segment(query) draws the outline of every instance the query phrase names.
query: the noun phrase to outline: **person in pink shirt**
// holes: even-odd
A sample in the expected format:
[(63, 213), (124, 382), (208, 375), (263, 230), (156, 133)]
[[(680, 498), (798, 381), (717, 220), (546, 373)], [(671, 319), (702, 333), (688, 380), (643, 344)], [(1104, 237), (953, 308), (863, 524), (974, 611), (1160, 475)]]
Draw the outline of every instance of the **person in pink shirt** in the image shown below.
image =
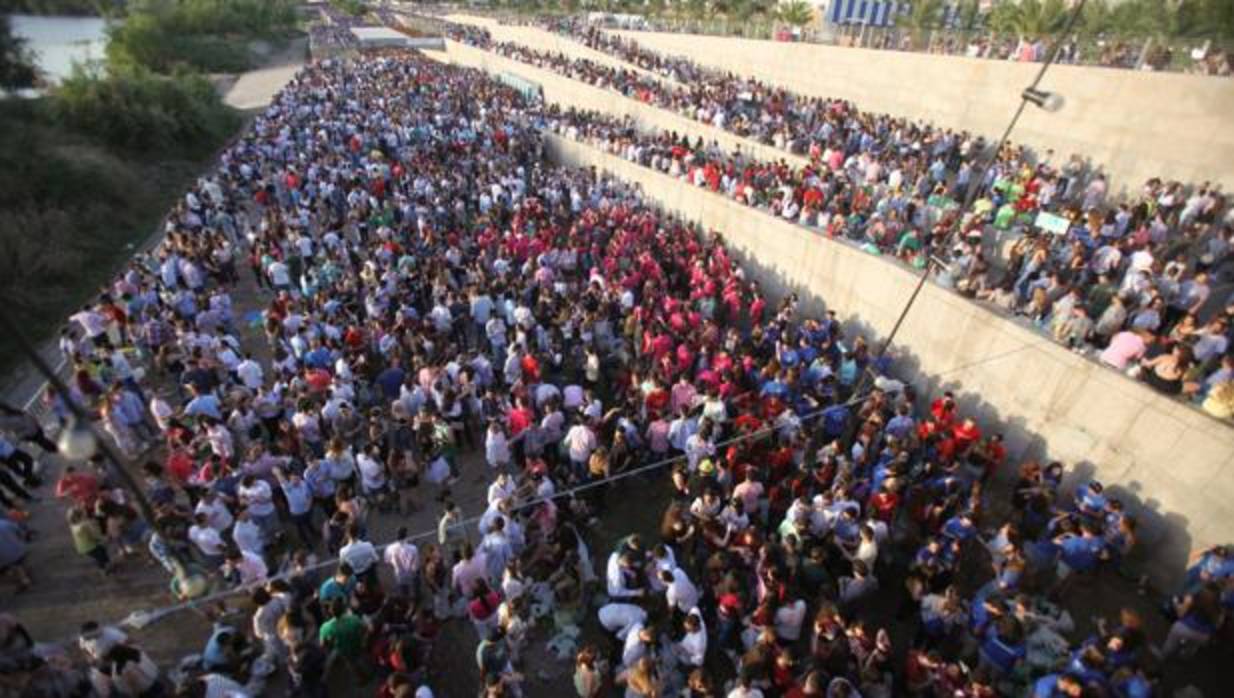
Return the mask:
[(679, 412), (681, 409), (691, 407), (697, 394), (696, 390), (692, 383), (689, 381), (688, 376), (683, 373), (674, 385), (672, 389), (671, 408), (673, 412)]
[(669, 440), (670, 422), (664, 418), (662, 414), (656, 414), (654, 419), (648, 426), (646, 434), (649, 447), (653, 455), (658, 458), (666, 455), (669, 450)]
[(1152, 335), (1146, 331), (1138, 330), (1127, 330), (1114, 335), (1106, 349), (1100, 355), (1101, 362), (1120, 371), (1127, 369), (1130, 364), (1142, 358), (1145, 354), (1152, 339)]

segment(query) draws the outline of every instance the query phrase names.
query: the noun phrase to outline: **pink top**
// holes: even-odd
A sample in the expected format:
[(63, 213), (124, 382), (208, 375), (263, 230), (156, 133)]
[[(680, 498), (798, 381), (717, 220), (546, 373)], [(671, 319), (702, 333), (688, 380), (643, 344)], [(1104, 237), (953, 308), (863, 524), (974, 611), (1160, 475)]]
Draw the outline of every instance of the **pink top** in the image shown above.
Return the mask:
[(1112, 338), (1107, 348), (1101, 353), (1100, 358), (1102, 362), (1119, 370), (1125, 370), (1131, 361), (1138, 359), (1145, 354), (1147, 347), (1142, 338), (1134, 332), (1126, 331), (1117, 334)]

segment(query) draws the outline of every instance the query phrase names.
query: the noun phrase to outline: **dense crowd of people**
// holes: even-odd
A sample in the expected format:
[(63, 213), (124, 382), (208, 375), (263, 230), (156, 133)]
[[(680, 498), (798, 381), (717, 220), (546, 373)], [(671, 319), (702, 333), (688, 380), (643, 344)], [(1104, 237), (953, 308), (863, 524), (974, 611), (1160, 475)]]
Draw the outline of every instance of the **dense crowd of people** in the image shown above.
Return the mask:
[[(967, 31), (935, 30), (922, 37), (899, 26), (866, 29), (860, 23), (838, 27), (830, 36), (808, 29), (781, 27), (772, 32), (770, 37), (778, 41), (802, 41), (833, 44), (837, 46), (961, 56), (992, 60), (1040, 63), (1044, 61), (1053, 37), (1048, 34), (1003, 34), (987, 29)], [(1181, 71), (1195, 74), (1227, 77), (1233, 74), (1230, 51), (1207, 40), (1176, 41), (1174, 46), (1158, 37), (1131, 38), (1109, 35), (1105, 36), (1070, 36), (1060, 44), (1054, 63), (1132, 70)], [(603, 17), (522, 15), (496, 18), (503, 24), (535, 26), (580, 38), (594, 32), (609, 29), (678, 33), (688, 35), (705, 27), (641, 17)], [(618, 48), (644, 67), (659, 63), (666, 58), (646, 55), (632, 42), (607, 35), (591, 39)], [(1186, 53), (1186, 59), (1178, 60), (1178, 53)]]
[[(609, 145), (649, 165), (654, 157), (658, 170), (695, 177), (715, 190), (835, 237), (856, 242), (872, 252), (893, 255), (920, 268), (932, 257), (948, 261), (936, 278), (962, 293), (1029, 319), (1056, 340), (1121, 371), (1129, 371), (1160, 391), (1190, 399), (1218, 418), (1234, 417), (1234, 363), (1229, 350), (1234, 330), (1234, 295), (1221, 302), (1213, 288), (1227, 282), (1234, 240), (1234, 211), (1220, 185), (1189, 186), (1174, 181), (1148, 180), (1137, 194), (1120, 199), (1111, 195), (1108, 177), (1077, 156), (1064, 160), (1009, 144), (984, 174), (976, 171), (990, 146), (979, 136), (862, 112), (846, 101), (803, 98), (752, 80), (738, 80), (714, 70), (697, 68), (687, 87), (674, 88), (637, 73), (510, 43), (493, 43), (484, 30), (460, 29), (456, 39), (681, 113), (791, 152), (808, 155), (811, 165), (798, 169), (783, 161), (758, 163), (742, 153), (701, 155), (704, 149), (672, 134), (641, 134), (629, 125), (608, 132)], [(673, 75), (683, 74), (684, 58), (657, 64), (631, 41), (587, 39), (588, 45)], [(1004, 235), (1017, 237), (1006, 260), (990, 244)], [(1048, 233), (1037, 225), (1041, 213), (1058, 217), (1063, 229)], [(978, 192), (971, 210), (958, 210), (970, 186)]]
[[(442, 65), (410, 51), (315, 62), (301, 72), (170, 213), (166, 238), (75, 314), (59, 345), (71, 369), (70, 395), (47, 394), (47, 406), (70, 433), (69, 404), (85, 407), (126, 456), (137, 461), (156, 520), (145, 521), (100, 456), (64, 468), (55, 485), (75, 550), (106, 576), (127, 556), (149, 556), (166, 569), (176, 599), (231, 592), (209, 610), (215, 625), (204, 650), (172, 671), (155, 663), (138, 639), (108, 624), (86, 623), (74, 651), (38, 644), (39, 629), (0, 615), (0, 675), (18, 696), (143, 696), (176, 695), (234, 698), (258, 695), (276, 674), (294, 696), (327, 696), (339, 684), (393, 698), (456, 692), (459, 677), (437, 673), (443, 624), (470, 622), (483, 697), (521, 696), (532, 668), (527, 657), (551, 617), (553, 653), (574, 659), (573, 688), (584, 698), (624, 691), (625, 696), (992, 696), (1025, 689), (1033, 696), (1151, 696), (1165, 659), (1194, 651), (1217, 636), (1234, 597), (1234, 556), (1220, 547), (1200, 557), (1169, 609), (1174, 622), (1156, 647), (1130, 608), (1083, 635), (1054, 601), (1116, 572), (1136, 543), (1136, 520), (1095, 481), (1063, 487), (1063, 463), (1010, 463), (996, 424), (979, 424), (948, 395), (920, 396), (831, 314), (805, 318), (793, 296), (771, 302), (728, 253), (720, 237), (655, 210), (631, 186), (585, 171), (554, 167), (541, 158), (541, 126), (635, 150), (634, 158), (716, 188), (746, 177), (721, 155), (669, 136), (653, 143), (595, 115), (549, 109), (475, 72)], [(5, 408), (0, 485), (23, 500), (40, 484), (25, 442), (56, 452), (37, 420)], [(601, 539), (590, 524), (613, 508), (616, 493), (636, 491), (646, 503), (666, 502), (656, 534)], [(33, 542), (19, 515), (0, 520), (0, 568), (23, 587), (46, 572), (22, 564)], [(427, 537), (401, 527), (392, 541), (374, 540), (372, 525), (427, 506), (441, 508), (438, 530)], [(466, 519), (454, 501), (466, 474), (488, 473), (484, 514)], [(985, 483), (1010, 471), (1012, 501), (991, 507)], [(245, 279), (257, 280), (257, 313), (238, 292)], [(847, 159), (871, 165), (859, 138)]]

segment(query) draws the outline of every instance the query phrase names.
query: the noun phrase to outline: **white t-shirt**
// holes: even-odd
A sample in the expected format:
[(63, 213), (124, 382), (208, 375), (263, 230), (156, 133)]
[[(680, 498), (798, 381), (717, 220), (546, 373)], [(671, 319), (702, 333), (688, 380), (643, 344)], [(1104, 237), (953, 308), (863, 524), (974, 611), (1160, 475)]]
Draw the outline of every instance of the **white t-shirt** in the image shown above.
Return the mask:
[(269, 484), (262, 480), (255, 480), (252, 486), (239, 486), (237, 492), (242, 502), (246, 503), (249, 511), (252, 515), (262, 517), (271, 515), (275, 513), (275, 507), (272, 500), (272, 492)]

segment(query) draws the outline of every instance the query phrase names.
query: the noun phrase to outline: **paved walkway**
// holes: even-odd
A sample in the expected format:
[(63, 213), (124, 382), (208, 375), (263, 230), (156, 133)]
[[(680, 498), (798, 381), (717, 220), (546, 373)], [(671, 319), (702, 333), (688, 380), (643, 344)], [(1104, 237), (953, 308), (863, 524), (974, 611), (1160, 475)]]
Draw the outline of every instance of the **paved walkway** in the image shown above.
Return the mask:
[(307, 42), (303, 39), (296, 39), (284, 50), (272, 58), (269, 64), (263, 67), (243, 73), (228, 90), (224, 97), (225, 103), (234, 108), (242, 110), (250, 110), (266, 107), (282, 87), (288, 83), (306, 62), (307, 50)]

